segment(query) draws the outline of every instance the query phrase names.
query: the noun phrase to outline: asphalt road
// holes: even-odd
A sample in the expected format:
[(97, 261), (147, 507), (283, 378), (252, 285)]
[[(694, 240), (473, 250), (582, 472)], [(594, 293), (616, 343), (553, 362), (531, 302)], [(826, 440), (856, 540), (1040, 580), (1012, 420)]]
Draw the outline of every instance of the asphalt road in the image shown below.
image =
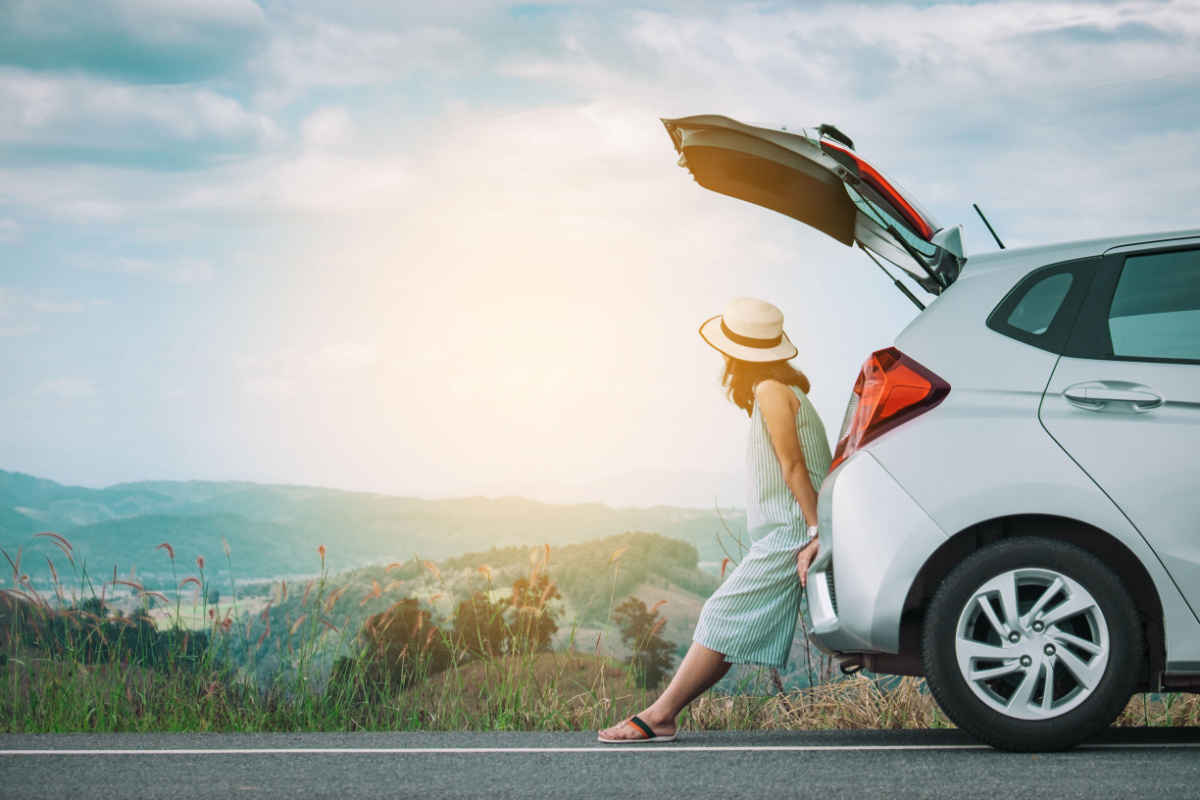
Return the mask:
[(727, 798), (987, 798), (993, 800), (1024, 798), (1122, 798), (1195, 798), (1200, 796), (1200, 728), (1112, 731), (1073, 752), (1036, 755), (995, 752), (954, 731), (779, 732), (771, 733), (688, 733), (675, 744), (647, 746), (598, 746), (592, 733), (210, 734), (0, 735), (0, 798), (41, 798), (335, 798), (369, 796), (405, 798), (617, 798), (638, 800)]

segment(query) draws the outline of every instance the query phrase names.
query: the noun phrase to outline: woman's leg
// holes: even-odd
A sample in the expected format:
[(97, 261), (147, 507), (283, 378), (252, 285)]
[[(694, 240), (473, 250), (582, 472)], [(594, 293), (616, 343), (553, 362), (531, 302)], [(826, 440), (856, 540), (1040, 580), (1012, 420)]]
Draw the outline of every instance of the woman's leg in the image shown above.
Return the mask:
[[(683, 708), (713, 686), (727, 673), (731, 666), (724, 655), (700, 644), (693, 643), (666, 689), (654, 704), (637, 715), (658, 734), (667, 735), (676, 731), (676, 718)], [(640, 732), (632, 726), (618, 726), (601, 731), (606, 738), (642, 738)]]

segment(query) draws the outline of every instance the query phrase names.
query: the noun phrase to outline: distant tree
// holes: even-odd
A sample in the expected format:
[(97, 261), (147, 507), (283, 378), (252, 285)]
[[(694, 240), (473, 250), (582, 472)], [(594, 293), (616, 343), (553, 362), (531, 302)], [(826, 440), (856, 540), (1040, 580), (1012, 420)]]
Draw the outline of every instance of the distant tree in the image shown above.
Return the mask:
[(478, 592), (459, 604), (455, 618), (454, 629), (455, 641), (461, 648), (478, 657), (485, 656), (498, 656), (505, 652), (510, 636), (510, 631), (504, 615), (505, 605), (492, 600), (486, 592)]
[(655, 688), (673, 668), (675, 644), (662, 638), (661, 631), (666, 622), (665, 617), (660, 617), (658, 610), (664, 600), (648, 610), (643, 601), (634, 597), (630, 597), (614, 610), (614, 617), (620, 629), (623, 643), (633, 651), (628, 661), (636, 682), (644, 688)]
[(78, 610), (97, 617), (103, 617), (107, 615), (107, 604), (100, 598), (94, 596), (83, 600), (78, 605)]
[(207, 603), (210, 605), (217, 605), (220, 601), (220, 592), (215, 588), (210, 588), (207, 594)]
[(421, 608), (415, 598), (404, 598), (382, 613), (369, 616), (364, 623), (363, 632), (368, 649), (369, 663), (376, 670), (389, 677), (393, 683), (403, 686), (413, 685), (446, 668), (451, 662), (451, 652), (442, 632), (431, 620), (429, 612)]
[(514, 582), (512, 590), (510, 631), (511, 639), (511, 651), (516, 652), (533, 652), (551, 649), (552, 636), (558, 631), (557, 621), (562, 613), (561, 606), (555, 605), (554, 601), (562, 598), (554, 581), (545, 572), (540, 572), (535, 568), (529, 577), (521, 577)]

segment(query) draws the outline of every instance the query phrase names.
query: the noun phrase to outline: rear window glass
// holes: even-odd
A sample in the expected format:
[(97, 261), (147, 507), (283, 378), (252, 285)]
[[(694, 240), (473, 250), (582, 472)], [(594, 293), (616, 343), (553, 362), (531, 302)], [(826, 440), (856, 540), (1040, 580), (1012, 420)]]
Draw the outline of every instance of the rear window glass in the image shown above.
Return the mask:
[(1108, 321), (1115, 357), (1200, 360), (1200, 251), (1192, 250), (1130, 257), (1126, 259), (1111, 304)]
[(1017, 340), (1056, 354), (1062, 353), (1087, 289), (1090, 285), (1099, 259), (1095, 258), (1047, 266), (1030, 273), (1016, 285), (990, 315), (987, 322), (989, 328)]
[(1073, 276), (1069, 273), (1064, 272), (1043, 279), (1033, 284), (1019, 301), (1007, 320), (1007, 324), (1025, 332), (1038, 335), (1046, 332), (1062, 304), (1073, 281)]

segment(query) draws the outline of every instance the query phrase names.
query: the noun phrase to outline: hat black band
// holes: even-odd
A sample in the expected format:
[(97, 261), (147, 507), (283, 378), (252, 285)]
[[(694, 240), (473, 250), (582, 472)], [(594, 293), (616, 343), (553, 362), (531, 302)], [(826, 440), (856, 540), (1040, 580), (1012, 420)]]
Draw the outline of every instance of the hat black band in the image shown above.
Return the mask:
[(777, 346), (782, 343), (783, 339), (782, 333), (778, 336), (772, 339), (764, 339), (742, 336), (731, 331), (726, 325), (722, 319), (720, 325), (723, 334), (732, 342), (736, 344), (752, 348), (761, 349), (768, 349)]

